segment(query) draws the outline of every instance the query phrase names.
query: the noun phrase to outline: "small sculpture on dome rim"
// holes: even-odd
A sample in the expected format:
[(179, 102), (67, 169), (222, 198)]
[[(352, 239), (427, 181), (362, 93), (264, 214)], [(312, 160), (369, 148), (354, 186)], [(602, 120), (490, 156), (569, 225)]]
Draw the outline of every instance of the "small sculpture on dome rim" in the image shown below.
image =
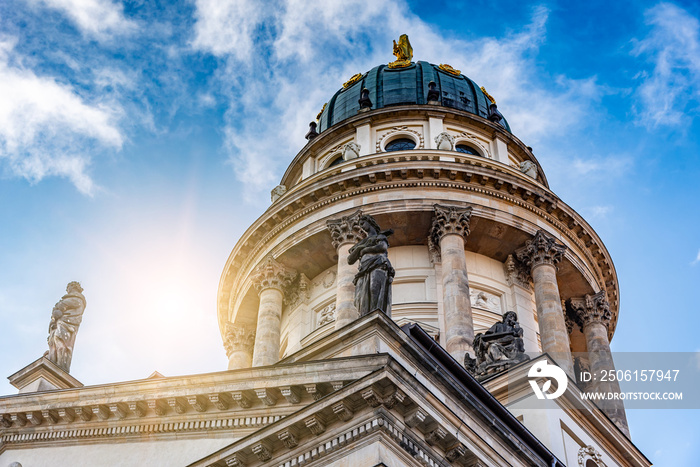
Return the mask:
[(86, 300), (82, 293), (83, 289), (78, 282), (73, 281), (68, 284), (66, 289), (66, 293), (56, 305), (54, 306), (49, 327), (49, 334), (47, 338), (49, 349), (44, 355), (50, 360), (65, 371), (69, 372), (71, 363), (73, 350), (78, 329), (82, 321), (82, 317), (86, 306)]
[(406, 34), (402, 34), (399, 39), (399, 42), (393, 41), (393, 53), (396, 57), (396, 61), (388, 63), (388, 67), (392, 69), (399, 68), (404, 68), (410, 66), (413, 55), (413, 51), (408, 37)]
[(441, 70), (446, 72), (455, 76), (459, 76), (461, 75), (461, 71), (454, 68), (451, 65), (447, 64), (440, 64), (438, 68)]
[(353, 264), (359, 260), (360, 262), (359, 270), (353, 281), (355, 285), (355, 305), (360, 315), (363, 316), (378, 309), (390, 316), (392, 299), (391, 288), (395, 272), (388, 258), (388, 249), (389, 245), (387, 237), (393, 233), (392, 229), (382, 230), (372, 216), (362, 215), (359, 219), (360, 226), (367, 236), (349, 249), (348, 263)]

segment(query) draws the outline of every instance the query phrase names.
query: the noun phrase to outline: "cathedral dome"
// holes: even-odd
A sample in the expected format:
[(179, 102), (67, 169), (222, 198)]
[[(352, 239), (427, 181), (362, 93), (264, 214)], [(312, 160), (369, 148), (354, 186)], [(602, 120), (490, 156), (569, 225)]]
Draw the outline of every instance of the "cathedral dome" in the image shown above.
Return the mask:
[[(473, 81), (448, 65), (436, 65), (423, 61), (418, 61), (402, 68), (392, 68), (386, 65), (380, 65), (363, 74), (358, 73), (352, 77), (338, 90), (324, 107), (318, 117), (319, 125), (318, 131), (322, 132), (338, 123), (358, 114), (362, 108), (377, 109), (397, 105), (438, 105), (471, 113), (483, 118), (494, 117), (495, 108), (493, 99)], [(501, 114), (496, 112), (498, 123), (510, 132), (510, 127)], [(370, 100), (364, 104), (360, 104), (363, 88), (369, 90), (365, 97)]]

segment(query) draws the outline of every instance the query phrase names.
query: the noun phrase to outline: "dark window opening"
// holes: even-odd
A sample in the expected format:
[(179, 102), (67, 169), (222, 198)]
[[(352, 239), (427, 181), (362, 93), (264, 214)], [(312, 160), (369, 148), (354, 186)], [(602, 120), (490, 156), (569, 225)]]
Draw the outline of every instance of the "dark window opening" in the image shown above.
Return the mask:
[(399, 138), (401, 139), (396, 139), (388, 143), (385, 147), (386, 152), (406, 150), (410, 150), (415, 148), (416, 144), (413, 140), (406, 138)]
[(331, 162), (328, 167), (331, 167), (339, 164), (343, 162), (344, 162), (343, 157), (341, 156), (339, 156)]
[(462, 144), (458, 144), (455, 149), (459, 152), (472, 155), (480, 156), (479, 152), (477, 151), (473, 148), (467, 145)]

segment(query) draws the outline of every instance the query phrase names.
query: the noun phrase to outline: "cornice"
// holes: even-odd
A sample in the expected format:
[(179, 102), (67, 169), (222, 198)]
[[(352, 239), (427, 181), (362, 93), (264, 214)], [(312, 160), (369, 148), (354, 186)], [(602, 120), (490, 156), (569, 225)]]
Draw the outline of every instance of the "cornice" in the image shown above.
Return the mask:
[(278, 420), (306, 405), (344, 387), (348, 381), (355, 380), (386, 366), (390, 358), (385, 355), (334, 359), (333, 366), (323, 362), (302, 362), (250, 369), (182, 377), (164, 378), (37, 393), (30, 393), (0, 398), (0, 452), (11, 444), (73, 443), (95, 438), (114, 437), (141, 437), (147, 434), (158, 437), (178, 436), (207, 431), (253, 430)]

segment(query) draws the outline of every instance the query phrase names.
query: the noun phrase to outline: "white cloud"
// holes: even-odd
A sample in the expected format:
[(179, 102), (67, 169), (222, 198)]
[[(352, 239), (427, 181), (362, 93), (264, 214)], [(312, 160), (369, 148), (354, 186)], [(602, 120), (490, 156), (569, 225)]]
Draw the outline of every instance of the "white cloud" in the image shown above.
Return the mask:
[(636, 93), (637, 104), (636, 111), (641, 123), (647, 126), (670, 125), (679, 125), (691, 109), (697, 108), (700, 95), (700, 21), (688, 12), (677, 6), (669, 3), (661, 3), (646, 11), (646, 22), (650, 27), (649, 33), (643, 40), (636, 42), (632, 55), (645, 57), (652, 66), (651, 70), (640, 74), (641, 83)]
[(53, 78), (37, 76), (32, 71), (11, 63), (21, 62), (21, 57), (13, 56), (14, 41), (3, 37), (0, 41), (0, 95), (4, 96), (0, 110), (0, 159), (5, 162), (13, 174), (37, 182), (47, 176), (61, 176), (69, 178), (82, 193), (91, 194), (95, 186), (85, 171), (91, 160), (90, 153), (100, 147), (121, 148), (124, 138), (115, 121), (120, 117), (120, 108), (106, 102), (88, 103), (70, 87), (56, 82)]
[(692, 265), (694, 265), (700, 263), (700, 250), (699, 250), (697, 255), (695, 259), (691, 264)]
[(604, 206), (593, 206), (588, 209), (591, 213), (591, 217), (596, 218), (603, 218), (608, 217), (606, 216), (614, 210), (613, 206), (606, 205)]
[(350, 75), (393, 60), (392, 40), (409, 30), (415, 60), (450, 64), (489, 90), (496, 98), (515, 134), (532, 146), (541, 138), (556, 134), (584, 120), (601, 93), (594, 77), (577, 81), (566, 77), (541, 78), (535, 59), (539, 46), (545, 42), (548, 10), (539, 7), (532, 12), (532, 22), (522, 30), (499, 38), (484, 38), (471, 41), (446, 36), (408, 11), (402, 2), (395, 0), (320, 2), (283, 1), (268, 9), (253, 8), (250, 2), (198, 0), (192, 48), (222, 57), (226, 65), (220, 74), (222, 89), (229, 93), (229, 109), (225, 132), (232, 163), (240, 180), (247, 185), (249, 197), (260, 197), (261, 192), (272, 188), (284, 167), (304, 144), (303, 136), (320, 108)]
[(109, 0), (26, 0), (34, 4), (43, 4), (48, 7), (63, 13), (85, 34), (100, 40), (109, 39), (116, 35), (121, 35), (133, 32), (136, 28), (135, 23), (124, 17), (122, 5), (114, 3)]

